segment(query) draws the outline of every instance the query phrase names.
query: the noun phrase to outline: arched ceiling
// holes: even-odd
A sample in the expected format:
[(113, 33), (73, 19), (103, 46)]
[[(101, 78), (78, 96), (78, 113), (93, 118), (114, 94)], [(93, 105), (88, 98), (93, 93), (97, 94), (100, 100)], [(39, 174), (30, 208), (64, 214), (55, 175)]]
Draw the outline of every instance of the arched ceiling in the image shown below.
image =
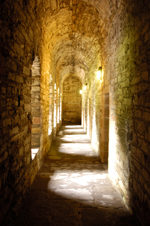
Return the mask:
[(82, 82), (88, 73), (98, 55), (99, 61), (101, 57), (101, 42), (102, 38), (101, 29), (104, 19), (105, 21), (109, 17), (112, 12), (112, 6), (116, 6), (116, 0), (81, 0), (83, 1), (77, 0), (37, 0), (37, 14), (39, 19), (42, 24), (42, 28), (43, 48), (48, 49), (51, 63), (51, 68), (52, 72), (61, 79), (68, 74), (77, 74), (81, 78)]

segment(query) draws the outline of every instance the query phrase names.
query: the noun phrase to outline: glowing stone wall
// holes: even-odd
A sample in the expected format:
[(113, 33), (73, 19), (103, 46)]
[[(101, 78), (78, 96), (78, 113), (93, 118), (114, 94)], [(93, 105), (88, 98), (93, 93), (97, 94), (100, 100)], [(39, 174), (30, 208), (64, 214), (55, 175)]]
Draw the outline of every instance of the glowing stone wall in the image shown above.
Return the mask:
[[(17, 211), (21, 205), (22, 199), (32, 183), (36, 173), (42, 163), (43, 156), (50, 150), (52, 138), (54, 138), (61, 124), (61, 103), (62, 93), (61, 86), (64, 76), (72, 74), (79, 76), (83, 86), (87, 83), (87, 90), (82, 93), (82, 115), (83, 123), (90, 137), (93, 146), (101, 158), (102, 162), (106, 162), (109, 155), (109, 173), (130, 209), (144, 226), (150, 224), (149, 212), (150, 208), (150, 154), (149, 150), (150, 142), (150, 46), (150, 5), (149, 0), (142, 1), (130, 0), (103, 0), (99, 1), (93, 0), (72, 0), (58, 1), (54, 0), (22, 1), (5, 0), (0, 2), (1, 31), (0, 46), (0, 98), (1, 102), (0, 115), (1, 124), (0, 129), (0, 204), (0, 224), (12, 210)], [(35, 57), (38, 56), (40, 68), (40, 76), (36, 73), (37, 79), (31, 77), (31, 70)], [(100, 65), (103, 69), (103, 79), (97, 81), (96, 74)], [(32, 154), (31, 149), (32, 145), (35, 149), (35, 158), (31, 158)], [(38, 112), (33, 111), (37, 104)], [(75, 90), (79, 89), (79, 83), (77, 83)], [(70, 98), (64, 93), (65, 99)], [(109, 153), (107, 148), (109, 143)]]
[(150, 104), (149, 99), (150, 91), (149, 87), (150, 83), (150, 70), (149, 66), (150, 58), (150, 39), (149, 30), (150, 6), (147, 0), (146, 2), (129, 1), (129, 4), (120, 4), (112, 21), (106, 25), (108, 33), (108, 36), (104, 34), (103, 36), (104, 40), (103, 47), (103, 60), (105, 63), (105, 83), (110, 85), (110, 92), (109, 135), (109, 172), (112, 180), (116, 185), (130, 209), (144, 226), (150, 224), (149, 212), (150, 208), (150, 191), (149, 187), (150, 175), (150, 168), (149, 161), (150, 157), (149, 146), (149, 134), (150, 112), (149, 108)]

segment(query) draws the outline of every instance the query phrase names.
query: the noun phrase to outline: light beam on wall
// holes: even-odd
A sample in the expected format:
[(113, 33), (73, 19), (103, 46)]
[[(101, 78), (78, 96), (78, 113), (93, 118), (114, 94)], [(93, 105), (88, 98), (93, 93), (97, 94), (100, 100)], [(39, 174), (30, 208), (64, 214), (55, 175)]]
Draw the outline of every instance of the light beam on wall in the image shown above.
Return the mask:
[(39, 150), (39, 148), (32, 148), (31, 151), (31, 155), (32, 161), (34, 159)]

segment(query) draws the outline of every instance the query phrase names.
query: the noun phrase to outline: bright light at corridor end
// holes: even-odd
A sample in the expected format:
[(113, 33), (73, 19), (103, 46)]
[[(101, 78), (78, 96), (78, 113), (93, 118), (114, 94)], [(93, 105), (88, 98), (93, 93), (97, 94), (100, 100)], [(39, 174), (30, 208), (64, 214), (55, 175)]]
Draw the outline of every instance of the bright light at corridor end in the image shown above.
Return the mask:
[(82, 90), (80, 90), (79, 93), (82, 94)]
[(97, 72), (97, 79), (100, 80), (101, 79), (102, 81), (103, 77), (102, 67), (99, 67), (98, 71)]
[(87, 83), (85, 83), (84, 89), (86, 92), (87, 87)]

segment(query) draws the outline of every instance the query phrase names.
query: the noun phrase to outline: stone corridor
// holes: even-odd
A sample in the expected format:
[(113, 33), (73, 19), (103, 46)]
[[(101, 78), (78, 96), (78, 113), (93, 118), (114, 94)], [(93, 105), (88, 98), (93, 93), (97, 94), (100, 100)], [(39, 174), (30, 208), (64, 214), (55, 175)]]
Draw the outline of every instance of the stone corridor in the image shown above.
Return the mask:
[[(0, 7), (0, 226), (11, 225), (73, 225), (133, 225), (133, 219), (123, 205), (119, 194), (137, 222), (143, 226), (150, 226), (150, 0), (14, 0), (0, 0)], [(80, 125), (84, 127), (61, 127), (61, 125)], [(114, 190), (110, 182), (111, 181), (119, 193)], [(106, 166), (108, 162), (108, 175)], [(22, 209), (22, 203), (26, 200)], [(20, 214), (14, 219), (17, 213)]]
[(132, 216), (126, 208), (120, 196), (113, 186), (109, 178), (107, 168), (107, 164), (102, 164), (97, 154), (92, 147), (89, 139), (82, 127), (83, 126), (62, 126), (56, 138), (53, 142), (50, 151), (47, 155), (41, 168), (38, 172), (22, 208), (16, 217), (7, 222), (7, 226), (46, 226), (50, 225), (55, 226), (68, 226), (72, 225), (83, 226), (131, 226), (136, 225)]

